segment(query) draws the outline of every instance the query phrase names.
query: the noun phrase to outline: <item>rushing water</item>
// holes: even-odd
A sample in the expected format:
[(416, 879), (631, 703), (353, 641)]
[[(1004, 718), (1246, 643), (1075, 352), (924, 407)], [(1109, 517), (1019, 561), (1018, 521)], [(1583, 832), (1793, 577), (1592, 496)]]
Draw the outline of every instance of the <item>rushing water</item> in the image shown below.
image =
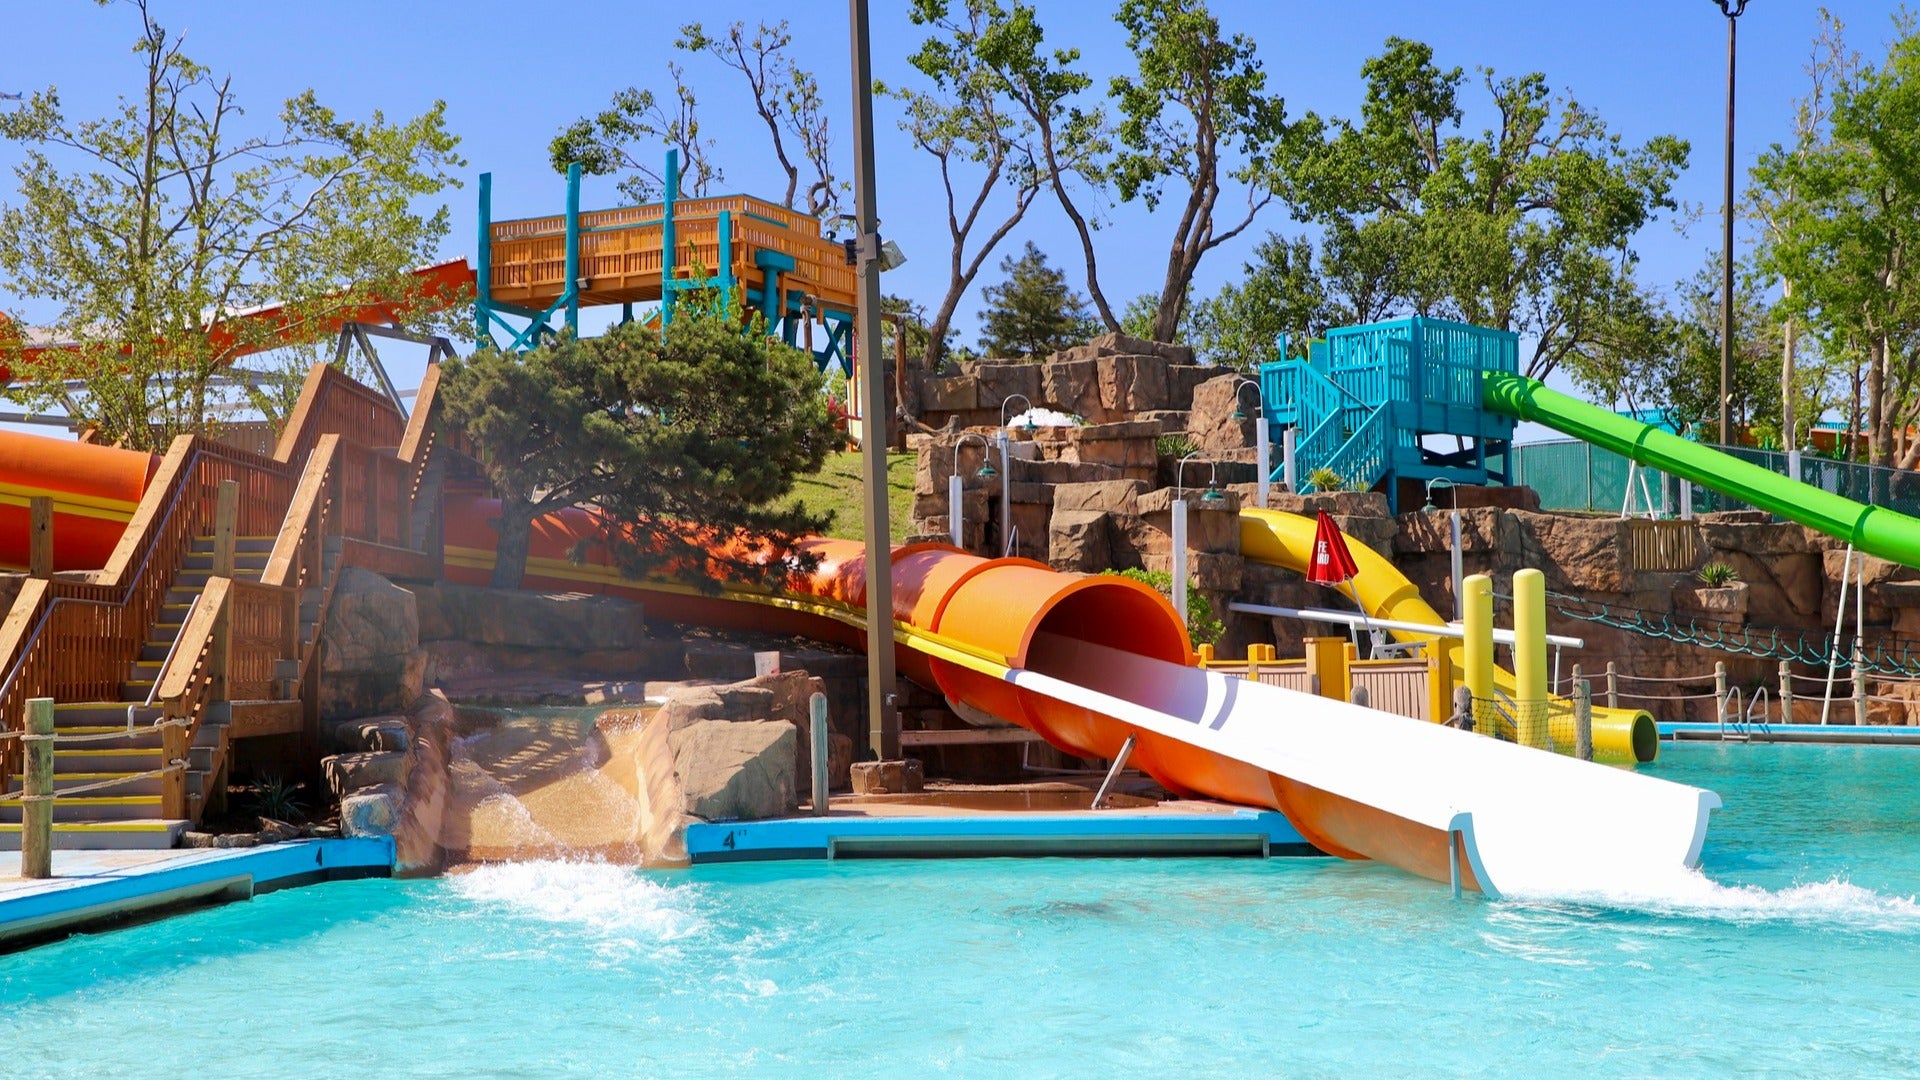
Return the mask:
[(1603, 897), (1523, 901), (1451, 900), (1444, 888), (1380, 867), (1323, 860), (1015, 860), (757, 865), (650, 874), (604, 863), (520, 862), (430, 882), (340, 882), (0, 957), (6, 1076), (422, 1074), (426, 1076), (685, 1075), (907, 1076), (1202, 1075), (1243, 1076), (1920, 1076), (1920, 904), (1919, 754), (1898, 748), (1677, 747), (1669, 750), (1656, 772), (1722, 792), (1701, 875), (1627, 883)]

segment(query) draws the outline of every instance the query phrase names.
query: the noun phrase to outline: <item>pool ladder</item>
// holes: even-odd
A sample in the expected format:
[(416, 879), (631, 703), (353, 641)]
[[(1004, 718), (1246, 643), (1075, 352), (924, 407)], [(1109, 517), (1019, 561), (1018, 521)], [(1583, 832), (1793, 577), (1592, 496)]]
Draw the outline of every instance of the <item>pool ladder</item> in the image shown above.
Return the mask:
[(1763, 736), (1771, 733), (1767, 718), (1769, 703), (1768, 689), (1764, 685), (1757, 688), (1751, 701), (1747, 702), (1739, 686), (1730, 687), (1727, 693), (1718, 703), (1719, 736), (1722, 741), (1751, 741), (1756, 728)]

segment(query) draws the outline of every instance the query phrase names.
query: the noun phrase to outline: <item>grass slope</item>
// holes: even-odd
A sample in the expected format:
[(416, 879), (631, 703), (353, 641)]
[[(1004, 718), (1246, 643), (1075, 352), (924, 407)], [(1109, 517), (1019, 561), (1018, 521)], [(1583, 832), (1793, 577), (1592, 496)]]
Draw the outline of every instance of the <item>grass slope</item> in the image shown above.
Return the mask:
[[(818, 512), (831, 511), (834, 519), (824, 534), (831, 537), (862, 540), (865, 536), (861, 454), (857, 451), (832, 454), (818, 474), (802, 477), (796, 481), (794, 495), (811, 510)], [(912, 510), (915, 455), (909, 452), (889, 452), (887, 465), (892, 541), (899, 542), (906, 537)]]

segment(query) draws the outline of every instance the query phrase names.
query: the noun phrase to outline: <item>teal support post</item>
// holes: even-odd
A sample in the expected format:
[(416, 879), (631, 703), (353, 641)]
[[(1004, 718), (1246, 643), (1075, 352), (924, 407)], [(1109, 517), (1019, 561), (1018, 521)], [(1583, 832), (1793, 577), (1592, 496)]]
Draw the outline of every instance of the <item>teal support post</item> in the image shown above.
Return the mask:
[(732, 292), (734, 284), (733, 271), (731, 212), (722, 210), (718, 216), (718, 272), (716, 276), (720, 291), (720, 301), (723, 310), (733, 301)]
[(677, 242), (675, 226), (675, 207), (679, 192), (680, 165), (678, 149), (669, 149), (667, 154), (663, 189), (661, 299), (661, 326), (663, 333), (673, 319)]
[(491, 172), (485, 172), (479, 176), (478, 205), (478, 230), (475, 314), (476, 342), (483, 345), (493, 342), (491, 331), (491, 297), (490, 290), (491, 268)]
[(579, 204), (580, 183), (582, 170), (579, 162), (569, 163), (567, 174), (566, 238), (565, 245), (565, 271), (566, 279), (563, 294), (565, 298), (565, 322), (570, 335), (577, 337), (578, 332), (580, 251)]

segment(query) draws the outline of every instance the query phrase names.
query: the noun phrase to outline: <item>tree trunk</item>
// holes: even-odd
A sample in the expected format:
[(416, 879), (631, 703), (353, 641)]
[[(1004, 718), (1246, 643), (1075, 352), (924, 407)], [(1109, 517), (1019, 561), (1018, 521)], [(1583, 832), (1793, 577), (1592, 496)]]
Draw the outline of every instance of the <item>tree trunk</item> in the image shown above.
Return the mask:
[(502, 499), (498, 529), (498, 541), (491, 581), (492, 587), (502, 589), (519, 589), (523, 580), (530, 550), (531, 523), (535, 515), (535, 510), (531, 502), (519, 496), (509, 495)]
[(1892, 465), (1892, 440), (1891, 421), (1886, 408), (1886, 374), (1888, 339), (1883, 333), (1874, 336), (1869, 347), (1869, 359), (1865, 392), (1867, 401), (1869, 436), (1869, 459), (1873, 464)]

